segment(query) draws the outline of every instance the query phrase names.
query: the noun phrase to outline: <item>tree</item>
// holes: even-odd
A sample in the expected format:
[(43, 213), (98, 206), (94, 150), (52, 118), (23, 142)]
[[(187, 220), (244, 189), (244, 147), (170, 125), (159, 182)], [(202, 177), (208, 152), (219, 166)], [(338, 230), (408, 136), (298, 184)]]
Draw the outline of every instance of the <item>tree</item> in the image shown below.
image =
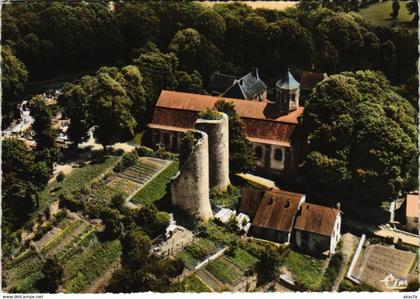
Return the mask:
[(34, 118), (34, 122), (32, 128), (35, 133), (35, 139), (38, 149), (52, 149), (55, 145), (55, 139), (57, 136), (57, 131), (51, 128), (52, 116), (51, 110), (45, 103), (45, 99), (39, 95), (32, 98), (30, 105), (30, 109), (31, 113)]
[(398, 0), (393, 0), (392, 7), (392, 13), (391, 11), (390, 16), (394, 19), (396, 19), (398, 16), (400, 8), (400, 4)]
[(370, 71), (359, 71), (355, 73), (347, 72), (331, 76), (317, 86), (311, 95), (304, 112), (303, 123), (310, 140), (310, 152), (307, 157), (303, 171), (307, 183), (318, 191), (327, 194), (346, 200), (358, 199), (368, 201), (373, 204), (393, 198), (402, 192), (416, 188), (417, 169), (416, 160), (418, 153), (416, 142), (417, 131), (416, 126), (417, 121), (415, 111), (409, 102), (394, 92), (389, 83), (383, 75)]
[(148, 95), (147, 109), (153, 109), (153, 108), (162, 89), (173, 89), (176, 87), (177, 83), (175, 74), (178, 67), (178, 59), (174, 53), (164, 54), (158, 51), (156, 51), (141, 54), (138, 58), (134, 60), (134, 64), (138, 67), (144, 78), (144, 86), (145, 90)]
[(184, 71), (178, 71), (176, 74), (178, 84), (176, 89), (179, 91), (185, 92), (198, 93), (203, 93), (203, 84), (200, 73), (198, 71), (194, 71), (190, 74)]
[(412, 21), (413, 24), (417, 24), (418, 22), (419, 17), (418, 8), (418, 1), (416, 0), (410, 0), (406, 5), (407, 9), (410, 14), (414, 14), (414, 17)]
[(255, 166), (255, 159), (253, 149), (251, 144), (246, 137), (244, 125), (242, 121), (237, 113), (233, 104), (220, 99), (215, 105), (215, 109), (219, 111), (227, 114), (229, 118), (229, 152), (230, 150), (229, 160), (230, 170), (232, 174), (243, 172), (247, 172), (253, 170)]
[(11, 117), (16, 113), (18, 104), (20, 103), (25, 87), (25, 85), (28, 79), (28, 72), (25, 66), (17, 57), (13, 55), (12, 51), (8, 46), (3, 46), (1, 51), (2, 85), (3, 96), (2, 97), (2, 114), (3, 116), (4, 125), (8, 124)]
[(196, 29), (188, 28), (179, 31), (176, 33), (169, 46), (169, 50), (175, 53), (179, 60), (181, 65), (186, 69), (190, 70), (197, 66), (197, 64), (200, 58), (200, 54), (202, 46), (202, 41), (200, 33), (195, 30)]
[(37, 287), (41, 292), (52, 293), (56, 293), (60, 285), (63, 281), (64, 273), (62, 266), (53, 258), (47, 258), (43, 266), (41, 271), (44, 277), (37, 282)]
[(223, 41), (226, 30), (226, 25), (224, 19), (216, 11), (212, 10), (206, 10), (199, 14), (196, 20), (195, 25), (198, 31), (203, 34), (207, 38), (213, 42), (217, 43)]
[(169, 223), (169, 217), (168, 213), (164, 212), (159, 212), (155, 207), (151, 205), (147, 205), (139, 210), (135, 220), (138, 225), (140, 225), (150, 238), (155, 238), (160, 235), (164, 234), (167, 227)]
[(133, 131), (137, 123), (130, 112), (132, 102), (128, 96), (124, 88), (107, 73), (99, 73), (97, 76), (97, 88), (95, 93), (92, 98), (91, 109), (95, 113), (91, 113), (94, 125), (96, 125), (95, 132), (94, 130), (95, 135), (106, 151), (106, 146), (118, 139), (130, 139), (133, 135)]

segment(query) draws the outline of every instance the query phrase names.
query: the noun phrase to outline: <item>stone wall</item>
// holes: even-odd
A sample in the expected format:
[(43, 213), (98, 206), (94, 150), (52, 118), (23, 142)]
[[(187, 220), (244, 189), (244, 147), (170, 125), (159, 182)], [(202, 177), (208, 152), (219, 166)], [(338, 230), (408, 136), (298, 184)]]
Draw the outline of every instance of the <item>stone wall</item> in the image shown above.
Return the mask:
[(196, 131), (199, 138), (189, 157), (186, 159), (180, 170), (172, 180), (171, 185), (171, 197), (173, 205), (204, 221), (206, 221), (213, 217), (209, 199), (209, 167), (208, 144), (208, 135), (204, 132)]
[(215, 188), (222, 190), (226, 189), (230, 182), (229, 179), (229, 137), (228, 116), (221, 112), (222, 118), (217, 120), (197, 119), (195, 126), (197, 129), (207, 133), (208, 137), (209, 159), (209, 188)]

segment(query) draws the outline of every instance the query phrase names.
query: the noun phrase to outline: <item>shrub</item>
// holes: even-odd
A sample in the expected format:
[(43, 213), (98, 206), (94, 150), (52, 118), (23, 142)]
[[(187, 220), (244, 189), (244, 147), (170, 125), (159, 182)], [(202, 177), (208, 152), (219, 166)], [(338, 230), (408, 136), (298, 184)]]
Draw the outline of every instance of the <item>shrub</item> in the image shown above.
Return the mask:
[(221, 191), (216, 189), (211, 189), (210, 194), (210, 198), (212, 202), (216, 205), (226, 206), (231, 207), (235, 207), (240, 197), (240, 189), (233, 185), (229, 185), (227, 189), (225, 191)]
[(136, 150), (139, 156), (151, 157), (155, 158), (166, 159), (170, 159), (174, 160), (177, 159), (178, 155), (170, 152), (165, 149), (164, 147), (160, 147), (159, 146), (157, 150), (154, 150), (148, 147), (144, 146), (140, 146), (136, 148)]
[(124, 155), (121, 161), (117, 163), (118, 164), (114, 167), (113, 171), (117, 173), (121, 172), (128, 168), (137, 164), (138, 162), (138, 155), (137, 151), (133, 151)]
[(216, 120), (221, 119), (222, 115), (220, 112), (214, 109), (208, 108), (206, 108), (206, 109), (202, 111), (198, 114), (198, 118), (200, 118), (208, 120)]
[(58, 183), (59, 181), (59, 183), (63, 181), (65, 178), (65, 174), (61, 171), (60, 171), (57, 176), (56, 179)]

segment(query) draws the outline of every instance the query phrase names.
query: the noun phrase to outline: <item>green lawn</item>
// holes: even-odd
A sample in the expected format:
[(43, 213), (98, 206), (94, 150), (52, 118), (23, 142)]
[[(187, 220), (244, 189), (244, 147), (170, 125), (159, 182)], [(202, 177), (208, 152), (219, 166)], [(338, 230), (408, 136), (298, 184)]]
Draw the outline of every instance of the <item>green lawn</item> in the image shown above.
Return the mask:
[(374, 25), (381, 26), (391, 26), (395, 22), (409, 22), (413, 19), (414, 15), (409, 15), (406, 6), (406, 2), (400, 1), (400, 7), (399, 14), (397, 19), (393, 19), (389, 16), (392, 11), (392, 1), (387, 1), (383, 2), (372, 4), (365, 8), (361, 9), (358, 13), (364, 18), (369, 21)]
[(185, 290), (187, 292), (211, 292), (211, 289), (199, 278), (195, 275), (191, 275), (183, 281)]
[(156, 177), (151, 181), (144, 186), (131, 200), (135, 203), (143, 204), (144, 205), (151, 204), (154, 202), (159, 200), (165, 196), (167, 189), (167, 185), (172, 177), (178, 172), (179, 166), (179, 161), (174, 161), (164, 170)]
[(294, 277), (298, 283), (308, 290), (315, 291), (319, 291), (321, 284), (323, 276), (323, 271), (326, 261), (312, 257), (290, 250), (284, 260), (284, 264), (294, 275)]

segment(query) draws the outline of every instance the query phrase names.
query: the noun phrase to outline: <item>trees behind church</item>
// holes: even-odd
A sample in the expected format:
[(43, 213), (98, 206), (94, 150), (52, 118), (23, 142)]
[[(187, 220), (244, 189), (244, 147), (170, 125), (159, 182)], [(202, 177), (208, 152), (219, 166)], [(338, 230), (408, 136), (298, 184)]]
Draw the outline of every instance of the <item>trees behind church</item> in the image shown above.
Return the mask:
[(331, 76), (318, 85), (312, 93), (305, 109), (303, 120), (304, 128), (309, 136), (310, 148), (302, 173), (306, 179), (307, 184), (316, 190), (326, 194), (334, 195), (343, 199), (359, 199), (374, 202), (394, 198), (401, 192), (413, 190), (417, 187), (418, 170), (417, 165), (418, 150), (417, 145), (417, 119), (416, 112), (409, 102), (393, 91), (388, 81), (381, 74), (370, 71), (359, 71), (354, 73), (346, 72)]

